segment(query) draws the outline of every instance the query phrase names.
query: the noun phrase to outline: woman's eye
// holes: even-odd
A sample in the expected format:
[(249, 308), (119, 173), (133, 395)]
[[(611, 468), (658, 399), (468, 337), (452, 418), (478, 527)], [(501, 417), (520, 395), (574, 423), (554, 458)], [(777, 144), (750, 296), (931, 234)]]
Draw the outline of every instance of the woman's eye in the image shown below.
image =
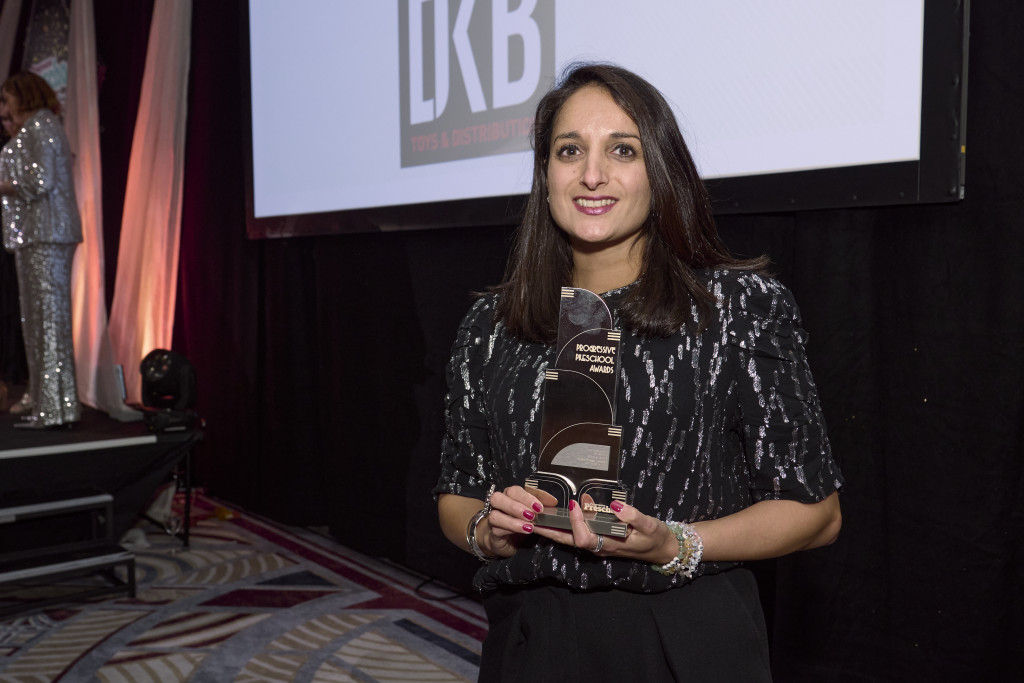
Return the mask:
[(622, 143), (623, 144), (616, 145), (613, 149), (613, 153), (619, 156), (626, 157), (634, 157), (638, 155), (635, 148), (630, 145)]
[(573, 144), (565, 144), (558, 149), (556, 155), (563, 158), (566, 157), (570, 157), (578, 155), (580, 151), (577, 145)]

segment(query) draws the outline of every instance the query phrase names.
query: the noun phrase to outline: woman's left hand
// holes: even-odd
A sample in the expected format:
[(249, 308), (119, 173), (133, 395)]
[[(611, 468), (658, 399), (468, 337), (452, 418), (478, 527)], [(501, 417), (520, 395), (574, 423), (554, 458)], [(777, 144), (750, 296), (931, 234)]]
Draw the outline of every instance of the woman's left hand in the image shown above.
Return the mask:
[(626, 557), (661, 564), (669, 562), (678, 553), (678, 542), (673, 533), (664, 522), (642, 513), (634, 507), (615, 501), (610, 506), (617, 518), (628, 525), (627, 535), (623, 538), (599, 535), (590, 530), (580, 506), (571, 500), (569, 514), (572, 525), (571, 531), (547, 527), (535, 526), (534, 533), (560, 543), (587, 550), (600, 556)]
[[(829, 544), (835, 540), (842, 523), (838, 492), (832, 492), (827, 498), (816, 503), (805, 503), (788, 500), (763, 500), (739, 511), (716, 519), (692, 522), (702, 539), (704, 561), (746, 561), (768, 559)], [(614, 502), (610, 506), (618, 519), (630, 525), (627, 536), (622, 539), (607, 536), (599, 543), (598, 535), (590, 531), (578, 504), (568, 513), (573, 526), (571, 531), (536, 526), (534, 532), (557, 542), (589, 550), (601, 556), (629, 557), (657, 564), (666, 564), (676, 557), (679, 549), (678, 540), (666, 524), (627, 505)]]

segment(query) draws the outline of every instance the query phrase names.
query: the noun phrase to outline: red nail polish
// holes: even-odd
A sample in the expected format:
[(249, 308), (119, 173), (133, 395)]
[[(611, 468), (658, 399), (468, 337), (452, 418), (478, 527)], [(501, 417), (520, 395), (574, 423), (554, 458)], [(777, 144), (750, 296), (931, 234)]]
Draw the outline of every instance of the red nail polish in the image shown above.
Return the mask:
[(537, 512), (541, 512), (543, 508), (543, 506), (539, 503), (538, 502), (534, 502), (532, 506), (535, 511)]
[(569, 502), (568, 509), (571, 511), (575, 509), (576, 504), (574, 500), (570, 500)]
[(610, 504), (610, 508), (615, 512), (621, 511), (623, 507), (623, 503), (619, 501), (612, 501)]
[(529, 510), (524, 510), (522, 514), (525, 518), (529, 520), (533, 520), (535, 517), (535, 513)]
[(530, 524), (523, 524), (522, 528), (523, 532), (528, 533), (532, 533), (534, 527)]

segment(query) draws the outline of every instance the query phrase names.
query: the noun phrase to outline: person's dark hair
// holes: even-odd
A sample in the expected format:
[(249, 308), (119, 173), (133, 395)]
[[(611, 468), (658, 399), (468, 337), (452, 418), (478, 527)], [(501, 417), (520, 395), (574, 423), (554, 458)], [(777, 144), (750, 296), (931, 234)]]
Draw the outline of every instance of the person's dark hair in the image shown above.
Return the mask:
[(640, 279), (625, 298), (621, 311), (624, 324), (643, 336), (670, 336), (691, 320), (691, 306), (697, 306), (699, 327), (705, 326), (714, 297), (694, 271), (712, 268), (763, 270), (768, 266), (767, 256), (743, 261), (731, 256), (718, 235), (707, 193), (670, 107), (660, 92), (643, 78), (623, 68), (606, 64), (577, 64), (568, 66), (557, 83), (538, 103), (533, 130), (534, 165), (532, 187), (515, 240), (503, 283), (493, 289), (500, 293), (496, 314), (511, 335), (528, 340), (549, 343), (556, 339), (560, 288), (572, 283), (573, 258), (568, 237), (555, 225), (548, 208), (547, 168), (554, 122), (564, 102), (583, 87), (594, 85), (604, 88), (638, 126), (652, 198), (651, 212), (642, 228), (645, 240)]
[(33, 111), (45, 108), (50, 110), (55, 114), (60, 115), (60, 106), (57, 96), (47, 81), (33, 72), (23, 71), (12, 75), (5, 80), (0, 88), (12, 94), (17, 98), (19, 105), (23, 111)]

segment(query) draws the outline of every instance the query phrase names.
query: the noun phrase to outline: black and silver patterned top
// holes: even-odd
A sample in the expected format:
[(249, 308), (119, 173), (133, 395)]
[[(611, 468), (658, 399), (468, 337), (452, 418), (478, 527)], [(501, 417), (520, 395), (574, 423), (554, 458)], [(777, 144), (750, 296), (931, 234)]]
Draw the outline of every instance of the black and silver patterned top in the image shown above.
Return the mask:
[[(818, 502), (842, 486), (842, 475), (831, 454), (818, 395), (805, 355), (806, 337), (792, 293), (774, 279), (741, 270), (706, 273), (708, 287), (718, 300), (706, 329), (698, 335), (684, 328), (670, 338), (643, 338), (623, 330), (616, 422), (623, 427), (620, 478), (632, 491), (632, 505), (660, 519), (692, 522), (725, 516), (765, 499)], [(539, 447), (543, 373), (554, 356), (554, 346), (524, 342), (507, 335), (502, 324), (493, 324), (495, 298), (493, 294), (476, 301), (460, 325), (447, 372), (446, 435), (443, 441), (440, 480), (433, 492), (483, 498), (491, 481), (500, 488), (521, 483), (536, 469)], [(478, 590), (550, 580), (581, 590), (612, 586), (636, 592), (658, 592), (686, 583), (682, 576), (666, 577), (652, 570), (647, 562), (601, 557), (530, 535), (514, 557), (484, 565), (473, 580)], [(619, 308), (629, 286), (603, 294), (619, 328)], [(716, 572), (733, 565), (729, 563), (703, 563), (700, 574)]]

